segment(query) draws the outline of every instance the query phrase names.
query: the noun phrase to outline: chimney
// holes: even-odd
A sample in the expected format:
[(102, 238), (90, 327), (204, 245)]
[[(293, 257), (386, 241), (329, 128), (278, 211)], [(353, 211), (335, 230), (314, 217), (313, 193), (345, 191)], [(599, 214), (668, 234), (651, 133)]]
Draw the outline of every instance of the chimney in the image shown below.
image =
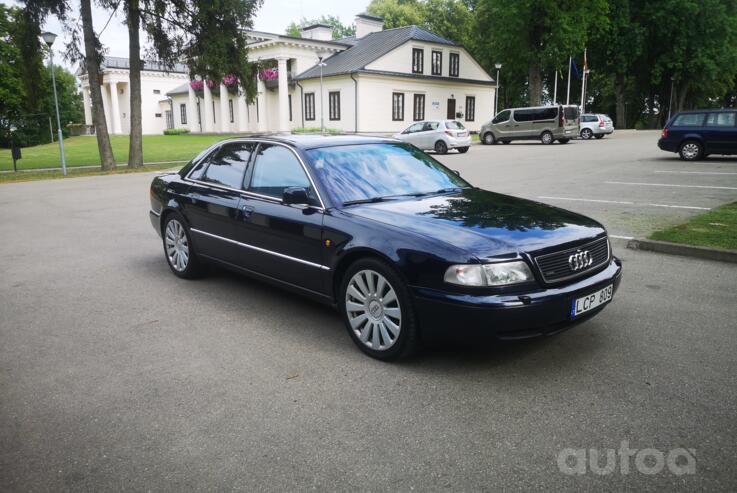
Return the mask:
[(333, 28), (329, 25), (325, 24), (315, 24), (301, 28), (301, 37), (307, 39), (311, 39), (325, 41), (332, 41)]
[(356, 39), (360, 39), (373, 32), (379, 32), (383, 30), (383, 18), (370, 15), (366, 13), (362, 13), (357, 15), (355, 19), (356, 33)]

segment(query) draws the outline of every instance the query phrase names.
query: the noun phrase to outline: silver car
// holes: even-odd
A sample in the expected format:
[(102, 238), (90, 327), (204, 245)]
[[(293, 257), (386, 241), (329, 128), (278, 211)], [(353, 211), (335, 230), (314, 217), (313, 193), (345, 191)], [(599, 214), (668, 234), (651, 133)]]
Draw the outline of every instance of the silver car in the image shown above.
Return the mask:
[(400, 140), (411, 144), (423, 150), (433, 150), (439, 154), (445, 154), (451, 149), (456, 149), (461, 153), (467, 152), (471, 144), (471, 138), (470, 133), (460, 122), (453, 120), (426, 120), (414, 123), (400, 133), (394, 135), (394, 137)]
[(589, 140), (593, 137), (600, 139), (607, 135), (612, 134), (614, 130), (613, 120), (608, 115), (602, 114), (582, 114), (580, 122), (580, 137), (585, 140)]

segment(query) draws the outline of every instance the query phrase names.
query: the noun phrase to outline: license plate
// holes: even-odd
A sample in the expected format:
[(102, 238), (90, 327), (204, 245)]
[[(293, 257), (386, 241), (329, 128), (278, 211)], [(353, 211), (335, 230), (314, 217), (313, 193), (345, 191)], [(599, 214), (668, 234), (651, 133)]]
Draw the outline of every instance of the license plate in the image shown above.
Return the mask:
[(571, 317), (574, 318), (584, 313), (594, 309), (610, 301), (613, 295), (613, 285), (610, 285), (596, 292), (586, 296), (572, 300), (571, 309)]
[(457, 135), (459, 137), (464, 137), (468, 134), (465, 132), (458, 132)]

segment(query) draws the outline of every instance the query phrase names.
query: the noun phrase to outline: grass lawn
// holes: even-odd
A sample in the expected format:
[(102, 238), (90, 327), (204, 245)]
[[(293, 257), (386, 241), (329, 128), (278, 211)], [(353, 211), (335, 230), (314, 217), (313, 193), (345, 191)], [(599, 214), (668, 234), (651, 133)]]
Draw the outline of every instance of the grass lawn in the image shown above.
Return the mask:
[(654, 232), (650, 238), (656, 240), (700, 246), (711, 247), (733, 250), (737, 250), (737, 201), (714, 209), (706, 213), (694, 217), (686, 223), (662, 230)]
[[(144, 162), (179, 161), (187, 161), (211, 144), (228, 137), (228, 135), (143, 135)], [(67, 167), (90, 165), (99, 165), (99, 157), (96, 138), (92, 136), (78, 136), (64, 139)], [(60, 167), (59, 150), (58, 143), (52, 143), (22, 149), (22, 159), (17, 162), (18, 169), (31, 169)], [(113, 152), (117, 163), (123, 165), (127, 164), (129, 140), (128, 136), (111, 136)], [(10, 149), (0, 149), (0, 170), (12, 170), (12, 161)]]
[(65, 178), (60, 170), (48, 171), (32, 171), (12, 173), (0, 173), (0, 185), (7, 183), (53, 179), (59, 179), (89, 176), (95, 176), (117, 174), (121, 174), (167, 170), (177, 171), (182, 165), (173, 165), (171, 164), (148, 165), (141, 168), (130, 169), (125, 166), (121, 166), (114, 171), (104, 172), (98, 169), (90, 168), (68, 168), (68, 174)]

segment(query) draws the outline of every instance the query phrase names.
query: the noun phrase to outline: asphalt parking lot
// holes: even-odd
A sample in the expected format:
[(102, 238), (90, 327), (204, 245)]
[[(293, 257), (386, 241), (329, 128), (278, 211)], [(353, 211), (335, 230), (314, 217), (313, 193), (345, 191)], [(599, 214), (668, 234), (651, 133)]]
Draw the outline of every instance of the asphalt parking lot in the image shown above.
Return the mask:
[[(159, 240), (148, 222), (148, 184), (154, 174), (146, 173), (0, 185), (0, 491), (207, 490), (283, 491), (287, 490), (458, 491), (609, 490), (734, 491), (737, 487), (736, 459), (737, 410), (737, 265), (626, 250), (620, 241), (613, 248), (624, 261), (625, 277), (613, 303), (599, 316), (555, 337), (533, 341), (497, 344), (459, 341), (432, 347), (408, 363), (388, 364), (369, 359), (354, 347), (335, 311), (293, 295), (219, 270), (201, 281), (181, 281), (168, 271)], [(618, 236), (638, 236), (702, 210), (659, 206), (710, 207), (737, 198), (737, 159), (714, 159), (689, 165), (655, 149), (651, 134), (621, 132), (611, 139), (548, 147), (530, 144), (472, 148), (465, 156), (451, 154), (440, 158), (478, 186), (545, 201), (593, 215)], [(666, 467), (653, 475), (639, 471), (633, 458), (617, 458), (615, 471), (597, 475), (590, 467), (575, 476), (561, 471), (557, 460), (566, 449), (594, 449), (603, 458), (609, 449), (620, 450), (624, 441), (630, 450), (654, 449), (666, 455), (676, 448), (693, 449), (695, 472), (677, 476)], [(649, 183), (723, 188), (694, 188), (620, 184)]]

